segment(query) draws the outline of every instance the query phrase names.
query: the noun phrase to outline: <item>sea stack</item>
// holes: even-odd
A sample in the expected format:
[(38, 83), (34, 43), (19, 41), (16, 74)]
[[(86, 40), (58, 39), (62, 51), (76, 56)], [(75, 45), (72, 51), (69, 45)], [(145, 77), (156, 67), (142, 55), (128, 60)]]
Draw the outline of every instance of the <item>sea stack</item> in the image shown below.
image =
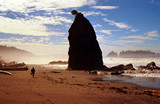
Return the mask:
[(69, 42), (69, 50), (68, 55), (69, 53), (68, 66), (67, 70), (91, 70), (102, 69), (107, 68), (103, 65), (102, 56), (102, 52), (99, 46), (94, 29), (90, 22), (84, 17), (82, 13), (79, 13), (75, 10), (74, 10), (71, 12), (74, 16), (75, 14), (75, 19), (69, 30), (69, 34), (68, 38)]

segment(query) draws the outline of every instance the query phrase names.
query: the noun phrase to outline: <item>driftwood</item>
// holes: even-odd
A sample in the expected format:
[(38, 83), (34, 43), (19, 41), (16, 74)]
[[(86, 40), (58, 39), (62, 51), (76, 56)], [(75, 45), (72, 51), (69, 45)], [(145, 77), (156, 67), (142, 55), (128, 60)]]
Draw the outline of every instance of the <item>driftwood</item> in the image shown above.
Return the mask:
[(160, 97), (160, 90), (145, 90), (144, 93), (148, 95), (155, 96), (156, 96)]
[(11, 75), (13, 74), (7, 71), (0, 71), (0, 73), (10, 75)]
[(4, 67), (0, 67), (0, 70), (20, 70), (18, 71), (24, 70), (28, 70), (28, 67), (26, 66), (19, 66), (15, 67), (11, 66), (8, 66)]

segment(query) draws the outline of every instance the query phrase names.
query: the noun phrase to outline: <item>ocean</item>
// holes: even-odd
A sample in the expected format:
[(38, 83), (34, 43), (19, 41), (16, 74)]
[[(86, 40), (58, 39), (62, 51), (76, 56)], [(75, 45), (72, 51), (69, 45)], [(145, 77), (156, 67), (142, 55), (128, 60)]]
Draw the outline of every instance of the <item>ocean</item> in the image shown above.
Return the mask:
[[(145, 87), (156, 89), (160, 89), (160, 70), (156, 71), (143, 70), (141, 71), (137, 71), (131, 72), (125, 71), (125, 73), (121, 75), (104, 75), (104, 79), (102, 80), (106, 81), (108, 80), (111, 81), (117, 81), (131, 83), (136, 84), (140, 86)], [(155, 62), (157, 66), (159, 66), (160, 68), (160, 58), (104, 58), (103, 60), (105, 65), (108, 67), (110, 67), (121, 64), (125, 64), (124, 65), (132, 63), (135, 69), (136, 67), (136, 70), (138, 66), (142, 65), (146, 66), (147, 64), (151, 62)]]
[(157, 66), (160, 66), (160, 58), (104, 58), (103, 60), (104, 64), (108, 67), (110, 67), (121, 64), (127, 65), (126, 64), (132, 63), (135, 68), (138, 66), (143, 65), (145, 65), (151, 62), (155, 62)]

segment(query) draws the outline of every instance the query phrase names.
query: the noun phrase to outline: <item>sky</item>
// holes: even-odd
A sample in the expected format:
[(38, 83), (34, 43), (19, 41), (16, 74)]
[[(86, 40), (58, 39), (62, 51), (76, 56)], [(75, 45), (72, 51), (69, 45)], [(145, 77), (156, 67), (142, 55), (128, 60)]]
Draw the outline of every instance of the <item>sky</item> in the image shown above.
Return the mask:
[(97, 36), (97, 39), (99, 43), (104, 57), (111, 51), (119, 52), (123, 50), (149, 50), (155, 52), (160, 52), (160, 0), (0, 0), (0, 45), (14, 46), (20, 49), (26, 50), (35, 54), (40, 55), (62, 54), (67, 55), (69, 46), (68, 39), (68, 31), (70, 27), (74, 20), (75, 16), (70, 13), (74, 8), (81, 13), (90, 21), (94, 28)]

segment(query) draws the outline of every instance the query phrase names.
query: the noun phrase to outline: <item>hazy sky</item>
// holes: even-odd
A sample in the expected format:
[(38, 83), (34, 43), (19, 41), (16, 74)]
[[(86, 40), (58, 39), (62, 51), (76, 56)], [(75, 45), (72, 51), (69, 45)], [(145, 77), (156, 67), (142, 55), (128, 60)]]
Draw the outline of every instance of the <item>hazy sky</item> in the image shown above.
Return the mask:
[(67, 54), (68, 50), (68, 39), (67, 41), (68, 34), (68, 30), (74, 19), (74, 16), (70, 14), (70, 11), (74, 9), (84, 14), (84, 15), (91, 23), (93, 25), (96, 32), (99, 43), (104, 55), (111, 51), (119, 52), (121, 50), (150, 50), (156, 52), (160, 52), (160, 0), (0, 0), (0, 45), (14, 46), (18, 48), (26, 50), (40, 55), (55, 54)]

